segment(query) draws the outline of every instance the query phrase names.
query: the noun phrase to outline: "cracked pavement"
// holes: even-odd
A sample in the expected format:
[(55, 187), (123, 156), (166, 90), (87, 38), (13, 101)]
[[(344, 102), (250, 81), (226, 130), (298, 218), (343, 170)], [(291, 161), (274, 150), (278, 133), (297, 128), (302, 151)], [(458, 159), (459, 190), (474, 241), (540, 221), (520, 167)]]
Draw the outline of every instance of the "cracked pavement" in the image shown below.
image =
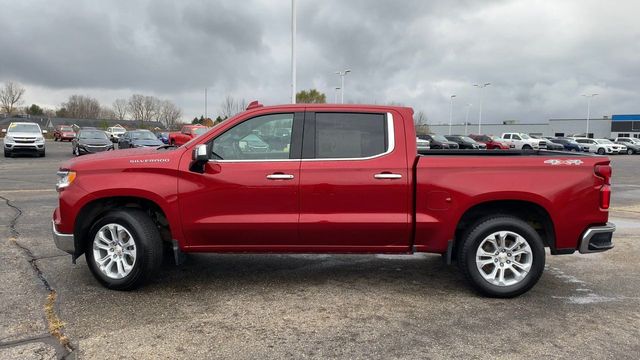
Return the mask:
[[(82, 256), (74, 266), (69, 255), (56, 249), (50, 235), (50, 217), (58, 199), (54, 187), (59, 162), (71, 156), (70, 143), (49, 143), (46, 159), (29, 158), (0, 159), (0, 274), (0, 358), (38, 359), (61, 358), (300, 358), (540, 358), (600, 358), (635, 359), (640, 350), (640, 210), (635, 210), (640, 201), (640, 156), (614, 156), (613, 205), (612, 219), (618, 226), (613, 250), (600, 254), (547, 257), (547, 268), (538, 285), (526, 295), (510, 300), (484, 299), (471, 292), (456, 268), (443, 265), (439, 256), (418, 254), (413, 256), (363, 255), (235, 255), (205, 254), (189, 255), (184, 266), (166, 265), (151, 284), (131, 293), (105, 290), (92, 277)], [(52, 312), (63, 325), (57, 338), (50, 333)], [(52, 290), (57, 297), (48, 315), (45, 307)], [(61, 335), (69, 339), (67, 347), (60, 342)]]

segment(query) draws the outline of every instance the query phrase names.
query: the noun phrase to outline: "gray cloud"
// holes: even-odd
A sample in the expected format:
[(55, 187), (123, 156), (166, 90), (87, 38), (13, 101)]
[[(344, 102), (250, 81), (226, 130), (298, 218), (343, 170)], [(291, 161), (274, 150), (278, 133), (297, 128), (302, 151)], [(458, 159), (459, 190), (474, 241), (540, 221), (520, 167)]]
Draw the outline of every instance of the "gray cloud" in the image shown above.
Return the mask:
[[(593, 102), (594, 114), (638, 113), (640, 30), (635, 18), (640, 5), (632, 0), (615, 2), (615, 6), (599, 1), (429, 1), (339, 0), (315, 1), (298, 0), (298, 89), (317, 87), (333, 100), (333, 88), (340, 82), (334, 71), (348, 67), (354, 71), (347, 76), (346, 99), (351, 102), (378, 103), (400, 102), (425, 111), (431, 122), (447, 121), (449, 95), (457, 94), (454, 118), (463, 121), (466, 103), (473, 103), (469, 119), (476, 119), (480, 93), (471, 84), (490, 81), (493, 85), (485, 89), (483, 120), (496, 121), (507, 119), (535, 122), (552, 117), (584, 116), (585, 102), (580, 93), (597, 92), (603, 94)], [(290, 1), (179, 1), (159, 0), (82, 2), (4, 1), (0, 18), (0, 81), (15, 80), (26, 84), (28, 102), (57, 104), (73, 91), (95, 96), (105, 103), (134, 92), (150, 93), (173, 99), (184, 108), (186, 118), (202, 114), (202, 89), (209, 86), (210, 108), (215, 108), (227, 94), (272, 104), (289, 101)]]

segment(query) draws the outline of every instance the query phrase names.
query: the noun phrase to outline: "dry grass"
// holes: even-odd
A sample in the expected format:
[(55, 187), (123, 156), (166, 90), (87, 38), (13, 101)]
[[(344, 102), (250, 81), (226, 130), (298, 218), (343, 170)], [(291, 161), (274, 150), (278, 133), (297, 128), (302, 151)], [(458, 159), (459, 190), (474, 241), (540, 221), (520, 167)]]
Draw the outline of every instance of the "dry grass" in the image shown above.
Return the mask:
[(54, 309), (55, 303), (57, 296), (56, 292), (52, 290), (48, 295), (44, 307), (45, 314), (48, 324), (49, 331), (51, 335), (57, 339), (63, 346), (67, 346), (69, 344), (69, 340), (66, 336), (62, 334), (62, 330), (65, 324), (60, 320), (56, 313)]

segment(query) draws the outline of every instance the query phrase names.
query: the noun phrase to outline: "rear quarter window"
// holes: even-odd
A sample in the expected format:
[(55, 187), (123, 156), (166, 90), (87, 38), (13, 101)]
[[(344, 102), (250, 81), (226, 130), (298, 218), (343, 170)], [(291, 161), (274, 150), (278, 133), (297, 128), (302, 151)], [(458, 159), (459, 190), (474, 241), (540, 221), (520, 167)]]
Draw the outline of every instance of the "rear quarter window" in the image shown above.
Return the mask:
[(345, 158), (364, 158), (382, 154), (387, 151), (388, 144), (387, 135), (387, 121), (384, 114), (340, 113), (316, 113), (315, 150), (316, 158), (324, 159)]

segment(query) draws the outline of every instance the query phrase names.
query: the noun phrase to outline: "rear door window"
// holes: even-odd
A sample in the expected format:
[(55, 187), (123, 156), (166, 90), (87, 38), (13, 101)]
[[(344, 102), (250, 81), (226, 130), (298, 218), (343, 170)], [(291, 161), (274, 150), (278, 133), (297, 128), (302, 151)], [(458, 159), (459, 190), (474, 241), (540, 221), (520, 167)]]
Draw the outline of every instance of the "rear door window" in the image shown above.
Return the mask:
[(385, 114), (343, 113), (315, 113), (315, 158), (321, 159), (358, 158), (367, 158), (385, 153), (388, 149), (387, 120)]

